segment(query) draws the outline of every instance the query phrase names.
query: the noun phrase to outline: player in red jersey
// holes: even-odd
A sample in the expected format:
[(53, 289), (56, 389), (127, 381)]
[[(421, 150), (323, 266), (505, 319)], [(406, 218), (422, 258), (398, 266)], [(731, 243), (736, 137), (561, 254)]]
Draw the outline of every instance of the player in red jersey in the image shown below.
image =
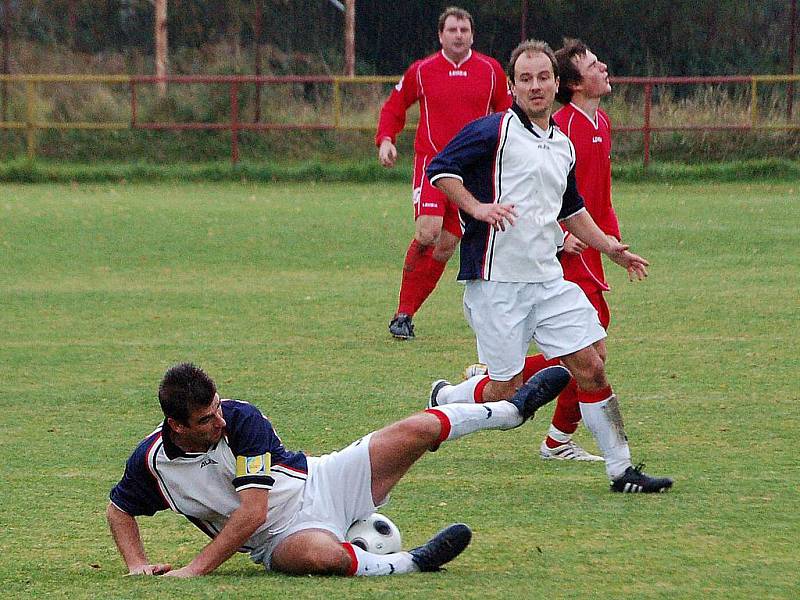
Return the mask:
[[(576, 177), (578, 189), (584, 200), (586, 209), (604, 233), (616, 240), (621, 240), (619, 225), (612, 203), (611, 186), (611, 124), (607, 114), (600, 107), (601, 99), (611, 92), (607, 67), (581, 40), (568, 39), (556, 54), (559, 65), (561, 84), (556, 99), (565, 106), (553, 114), (554, 121), (573, 143), (576, 153)], [(565, 278), (579, 285), (597, 311), (602, 325), (607, 329), (610, 321), (610, 311), (603, 294), (610, 289), (606, 281), (600, 253), (567, 232), (563, 251), (560, 258)], [(585, 451), (570, 439), (582, 419), (574, 379), (559, 397), (548, 434), (540, 447), (540, 457), (548, 459), (565, 459), (590, 461), (603, 459)]]
[(389, 326), (390, 334), (399, 339), (414, 338), (412, 318), (436, 286), (462, 235), (458, 209), (444, 194), (430, 184), (424, 172), (430, 161), (468, 121), (496, 112), (506, 110), (512, 103), (503, 69), (496, 60), (472, 50), (474, 23), (468, 11), (450, 6), (440, 15), (438, 23), (440, 51), (411, 64), (382, 107), (375, 140), (380, 164), (391, 168), (397, 159), (396, 136), (404, 128), (407, 109), (417, 101), (420, 106), (420, 118), (415, 137), (415, 153), (412, 197), (414, 206), (415, 232), (405, 258), (397, 310)]

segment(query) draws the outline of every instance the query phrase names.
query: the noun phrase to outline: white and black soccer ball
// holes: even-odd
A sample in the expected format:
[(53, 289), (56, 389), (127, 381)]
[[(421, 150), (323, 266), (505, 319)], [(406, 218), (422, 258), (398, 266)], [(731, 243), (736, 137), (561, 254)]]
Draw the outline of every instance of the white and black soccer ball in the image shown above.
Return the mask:
[(351, 525), (345, 536), (347, 541), (369, 552), (377, 554), (387, 554), (401, 551), (402, 545), (401, 535), (397, 526), (387, 517), (378, 513), (374, 513), (366, 519), (357, 521)]

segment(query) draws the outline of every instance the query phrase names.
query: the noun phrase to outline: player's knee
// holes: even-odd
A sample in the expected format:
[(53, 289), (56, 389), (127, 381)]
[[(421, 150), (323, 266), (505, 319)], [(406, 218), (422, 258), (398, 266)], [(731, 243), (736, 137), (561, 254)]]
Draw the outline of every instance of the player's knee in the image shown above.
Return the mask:
[(420, 228), (420, 230), (415, 233), (415, 238), (420, 245), (426, 247), (435, 245), (438, 237), (438, 232), (425, 228)]
[(600, 389), (608, 385), (607, 382), (603, 358), (598, 354), (592, 360), (584, 362), (579, 369), (573, 371), (573, 375), (582, 389), (589, 390), (593, 390)]
[(457, 243), (451, 243), (448, 237), (448, 241), (443, 241), (442, 236), (434, 249), (433, 256), (434, 259), (440, 262), (447, 262), (453, 255), (457, 246)]
[(428, 413), (420, 413), (403, 420), (398, 423), (400, 433), (410, 446), (415, 444), (427, 445), (438, 439), (441, 432), (441, 424), (438, 418)]
[(439, 240), (442, 230), (442, 224), (440, 219), (429, 219), (421, 217), (416, 221), (415, 234), (415, 238), (420, 245), (427, 246), (435, 246)]
[(502, 381), (490, 380), (484, 388), (483, 393), (483, 398), (484, 402), (490, 402), (510, 399), (515, 393), (519, 384), (519, 382), (514, 379), (507, 381)]

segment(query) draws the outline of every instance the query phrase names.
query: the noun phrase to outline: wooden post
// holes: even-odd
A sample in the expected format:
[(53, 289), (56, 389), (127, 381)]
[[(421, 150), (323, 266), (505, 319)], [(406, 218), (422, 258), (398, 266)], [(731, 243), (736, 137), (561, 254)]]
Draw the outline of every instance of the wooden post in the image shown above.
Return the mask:
[(652, 90), (652, 84), (646, 84), (644, 88), (645, 99), (644, 114), (643, 139), (644, 150), (643, 169), (647, 170), (650, 160), (651, 123)]
[[(262, 73), (262, 63), (260, 39), (261, 38), (263, 13), (262, 8), (262, 0), (256, 0), (255, 6), (254, 29), (254, 38), (255, 45), (254, 49), (255, 63), (255, 75), (259, 77)], [(261, 120), (261, 98), (262, 84), (256, 81), (255, 92), (255, 101), (254, 122), (258, 124)]]
[[(796, 47), (796, 36), (797, 4), (797, 0), (791, 0), (789, 47), (789, 75), (794, 75)], [(790, 81), (787, 86), (787, 121), (792, 121), (793, 111), (794, 82)]]
[(36, 147), (36, 136), (35, 121), (36, 117), (35, 106), (35, 81), (28, 80), (26, 83), (26, 129), (27, 155), (28, 159), (32, 161), (35, 157)]
[(355, 0), (346, 0), (345, 7), (345, 31), (344, 74), (349, 77), (355, 76)]
[[(11, 12), (11, 4), (10, 0), (3, 0), (4, 15), (3, 30), (3, 39), (2, 46), (3, 50), (2, 65), (2, 73), (6, 75), (10, 74), (10, 58)], [(4, 80), (0, 89), (1, 117), (2, 121), (8, 121), (8, 83)]]
[(528, 5), (527, 0), (521, 0), (521, 15), (520, 24), (521, 32), (520, 41), (522, 42), (527, 39), (527, 21)]
[(231, 132), (231, 158), (233, 166), (236, 166), (239, 160), (239, 150), (238, 146), (239, 124), (238, 82), (234, 81), (230, 83), (231, 124), (230, 122)]
[(168, 63), (167, 1), (168, 0), (155, 0), (155, 53), (154, 57), (155, 65), (155, 75), (160, 81), (156, 84), (159, 98), (165, 98), (167, 90), (167, 84), (166, 80)]

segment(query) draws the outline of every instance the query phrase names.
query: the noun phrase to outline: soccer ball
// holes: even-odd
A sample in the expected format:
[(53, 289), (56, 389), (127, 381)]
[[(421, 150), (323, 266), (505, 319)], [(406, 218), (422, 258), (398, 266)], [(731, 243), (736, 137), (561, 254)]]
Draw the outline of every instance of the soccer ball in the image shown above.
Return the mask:
[(387, 554), (401, 551), (401, 535), (397, 526), (388, 518), (378, 513), (374, 513), (366, 519), (354, 522), (348, 530), (345, 537), (347, 541), (369, 552), (377, 554)]

